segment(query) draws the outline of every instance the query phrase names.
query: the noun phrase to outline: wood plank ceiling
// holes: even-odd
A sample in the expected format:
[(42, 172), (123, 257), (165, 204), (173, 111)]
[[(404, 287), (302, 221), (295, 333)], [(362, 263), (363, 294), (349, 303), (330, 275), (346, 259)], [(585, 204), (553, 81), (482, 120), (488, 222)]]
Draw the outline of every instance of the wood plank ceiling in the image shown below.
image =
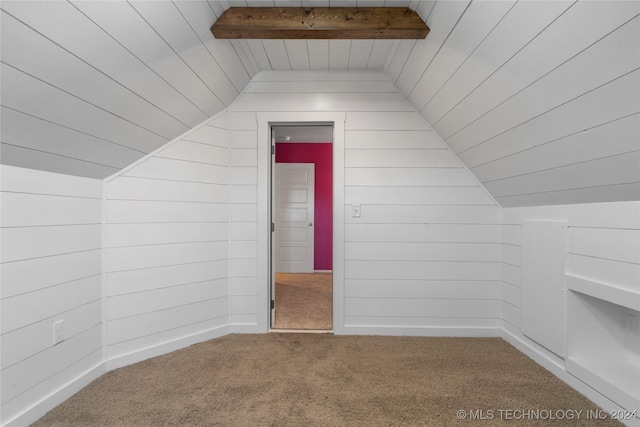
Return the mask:
[[(105, 2), (8, 0), (1, 3), (2, 164), (103, 179), (229, 106), (258, 72), (265, 70), (321, 71), (346, 70), (383, 70), (503, 206), (515, 206), (640, 199), (640, 2), (571, 0), (543, 1), (356, 0), (120, 1)], [(208, 29), (227, 8), (256, 6), (335, 7), (411, 7), (432, 28), (426, 40), (290, 40), (278, 39), (216, 40)]]

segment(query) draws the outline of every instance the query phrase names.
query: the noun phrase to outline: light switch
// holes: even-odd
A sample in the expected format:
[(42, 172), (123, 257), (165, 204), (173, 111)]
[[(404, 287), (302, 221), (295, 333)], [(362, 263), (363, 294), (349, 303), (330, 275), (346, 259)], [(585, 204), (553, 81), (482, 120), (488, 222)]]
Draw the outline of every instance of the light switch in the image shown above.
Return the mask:
[(352, 216), (353, 218), (357, 218), (361, 217), (361, 206), (359, 205), (352, 205)]

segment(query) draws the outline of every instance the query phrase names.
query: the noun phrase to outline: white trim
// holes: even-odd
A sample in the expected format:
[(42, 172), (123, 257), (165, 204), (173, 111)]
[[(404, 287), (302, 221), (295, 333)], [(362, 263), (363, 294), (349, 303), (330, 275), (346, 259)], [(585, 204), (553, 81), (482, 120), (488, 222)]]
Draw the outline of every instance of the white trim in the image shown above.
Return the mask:
[(108, 210), (107, 205), (107, 181), (103, 180), (101, 185), (102, 189), (101, 200), (101, 281), (101, 319), (102, 323), (101, 328), (102, 360), (106, 362), (108, 345), (107, 338), (107, 325), (108, 321), (107, 312), (107, 241), (108, 220), (107, 215)]
[(324, 112), (269, 112), (265, 113), (257, 113), (258, 129), (258, 190), (257, 210), (258, 218), (258, 296), (258, 319), (257, 332), (265, 333), (269, 331), (269, 270), (270, 212), (270, 167), (271, 161), (270, 144), (270, 123), (293, 123), (302, 122), (309, 123), (318, 122), (333, 123), (334, 129), (333, 154), (333, 312), (333, 329), (336, 334), (343, 334), (344, 322), (344, 182), (344, 133), (346, 113)]
[(480, 327), (476, 328), (470, 327), (428, 327), (418, 326), (414, 327), (410, 326), (355, 326), (345, 325), (343, 332), (346, 335), (364, 335), (387, 336), (406, 336), (429, 337), (501, 337), (501, 331), (499, 327)]
[(314, 273), (331, 273), (334, 271), (332, 270), (314, 270)]
[(98, 378), (106, 372), (104, 362), (101, 362), (85, 372), (49, 394), (45, 397), (32, 405), (22, 413), (7, 421), (2, 425), (6, 427), (14, 427), (27, 426), (38, 420), (48, 412), (59, 405)]
[[(500, 329), (501, 337), (510, 344), (565, 383), (594, 403), (599, 406), (608, 413), (625, 413), (625, 409), (615, 403), (599, 392), (566, 371), (562, 363), (559, 363), (547, 357), (538, 351), (525, 341), (515, 336), (504, 329)], [(627, 420), (623, 423), (628, 426), (640, 426), (640, 420)]]
[(106, 361), (106, 369), (109, 371), (148, 359), (154, 357), (165, 354), (187, 347), (191, 345), (227, 335), (232, 333), (228, 324), (208, 330), (189, 335), (135, 351), (130, 353), (114, 357)]

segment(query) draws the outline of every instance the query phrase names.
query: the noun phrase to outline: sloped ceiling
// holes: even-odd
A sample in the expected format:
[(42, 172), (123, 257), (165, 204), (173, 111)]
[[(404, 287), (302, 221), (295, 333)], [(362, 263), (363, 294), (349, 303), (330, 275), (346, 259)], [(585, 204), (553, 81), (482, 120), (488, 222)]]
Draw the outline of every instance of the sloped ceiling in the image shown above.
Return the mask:
[[(379, 0), (313, 1), (263, 0), (217, 1), (52, 1), (1, 1), (2, 163), (6, 164), (103, 179), (231, 105), (253, 76), (263, 70), (383, 70), (503, 206), (516, 206), (634, 200), (640, 200), (640, 1), (597, 1)], [(407, 6), (416, 10), (432, 29), (426, 40), (215, 40), (208, 29), (225, 8), (233, 6)]]

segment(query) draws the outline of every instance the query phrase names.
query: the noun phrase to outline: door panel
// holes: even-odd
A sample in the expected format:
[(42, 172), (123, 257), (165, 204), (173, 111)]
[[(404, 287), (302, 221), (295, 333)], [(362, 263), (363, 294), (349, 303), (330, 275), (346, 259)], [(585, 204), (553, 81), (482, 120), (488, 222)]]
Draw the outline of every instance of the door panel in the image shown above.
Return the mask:
[(314, 196), (315, 166), (311, 163), (275, 163), (275, 180), (274, 221), (275, 225), (274, 240), (274, 262), (275, 272), (298, 273), (312, 273), (314, 269)]

